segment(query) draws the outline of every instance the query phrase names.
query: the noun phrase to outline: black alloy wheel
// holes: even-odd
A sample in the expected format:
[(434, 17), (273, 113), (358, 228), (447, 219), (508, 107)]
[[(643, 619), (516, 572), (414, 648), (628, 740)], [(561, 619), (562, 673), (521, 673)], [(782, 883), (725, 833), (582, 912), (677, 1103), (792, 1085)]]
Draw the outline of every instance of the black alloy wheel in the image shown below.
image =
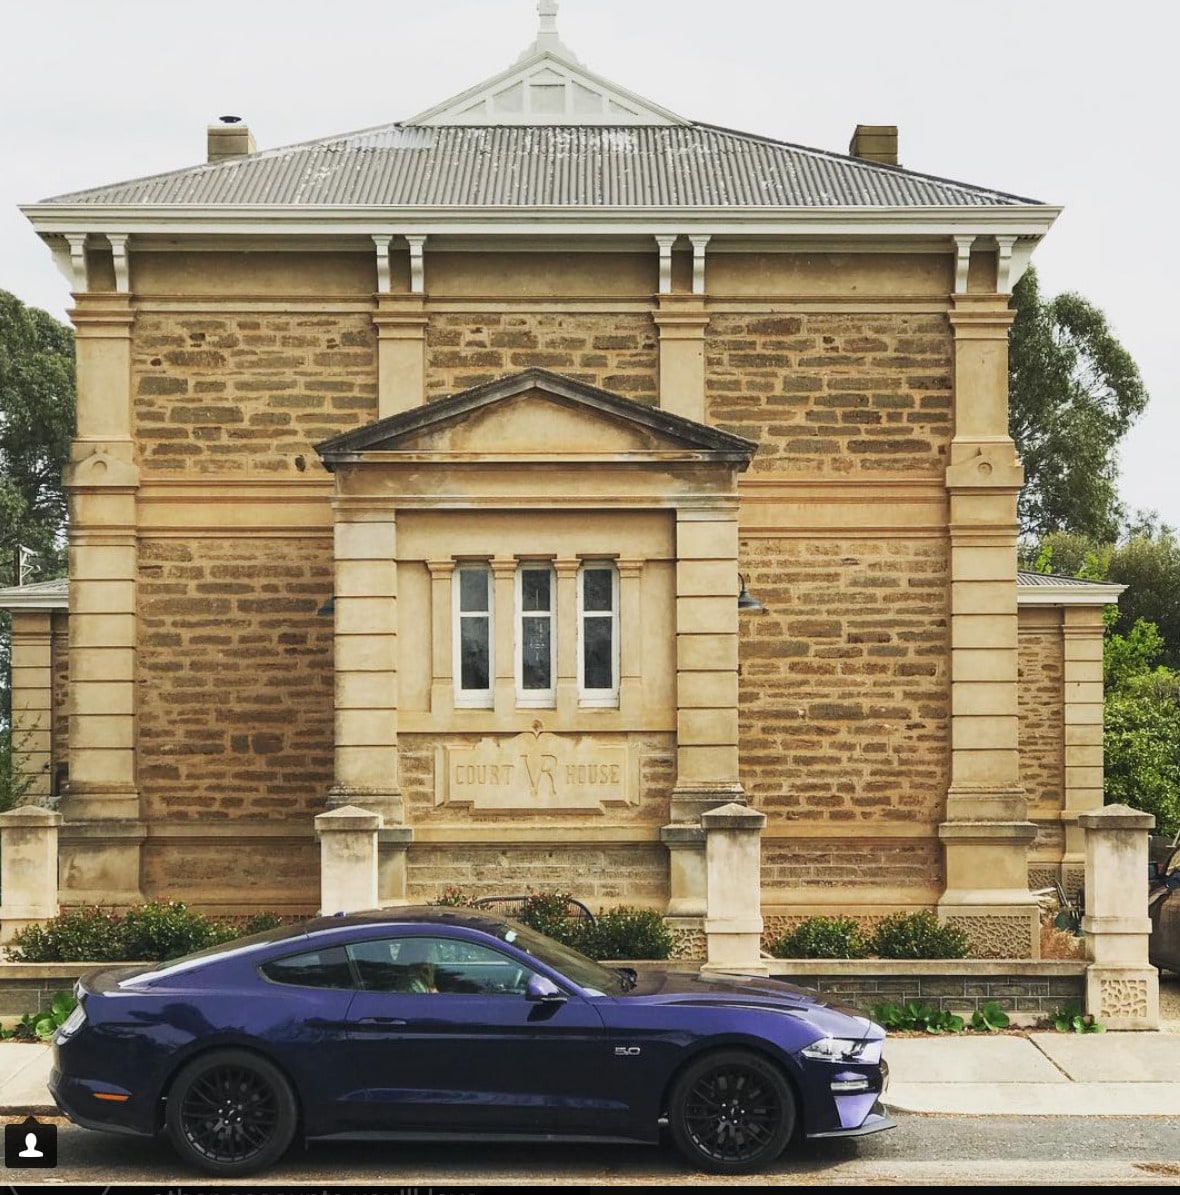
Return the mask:
[(773, 1162), (783, 1151), (794, 1129), (796, 1117), (795, 1101), (787, 1080), (771, 1062), (749, 1051), (731, 1050), (710, 1054), (689, 1066), (674, 1085), (669, 1107), (669, 1126), (679, 1151), (695, 1166), (715, 1173), (745, 1173)]
[(290, 1145), (298, 1122), (296, 1103), (289, 1083), (279, 1069), (262, 1057), (245, 1050), (219, 1050), (196, 1058), (179, 1072), (167, 1096), (166, 1122), (170, 1139), (181, 1158), (210, 1174), (232, 1176), (252, 1174), (276, 1162)]

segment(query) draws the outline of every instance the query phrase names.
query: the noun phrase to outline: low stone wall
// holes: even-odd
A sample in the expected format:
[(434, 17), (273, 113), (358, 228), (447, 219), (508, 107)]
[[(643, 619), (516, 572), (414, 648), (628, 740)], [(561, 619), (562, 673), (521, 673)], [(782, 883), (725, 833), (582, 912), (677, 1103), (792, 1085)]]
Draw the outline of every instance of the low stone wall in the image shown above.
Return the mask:
[(918, 999), (937, 1009), (958, 1012), (973, 1012), (989, 1001), (997, 1001), (1006, 1011), (1048, 1015), (1072, 1002), (1085, 1005), (1086, 962), (1082, 961), (1046, 960), (844, 960), (776, 960), (770, 964), (772, 977), (816, 989), (847, 1004), (866, 1010), (881, 1002), (900, 1003)]
[[(876, 960), (768, 960), (772, 977), (814, 989), (866, 1011), (878, 1003), (922, 1000), (936, 1008), (968, 1013), (995, 999), (1008, 1011), (1048, 1015), (1072, 1001), (1084, 1003), (1086, 963), (1077, 961), (969, 960), (908, 961)], [(0, 968), (0, 1018), (48, 1008), (54, 992), (71, 990), (80, 974), (100, 966), (117, 964), (85, 963), (1, 963)], [(659, 968), (690, 974), (698, 972), (700, 965), (675, 959), (665, 963), (636, 961), (625, 964), (642, 969)]]
[(59, 963), (0, 963), (0, 1017), (8, 1018), (19, 1017), (25, 1013), (47, 1010), (55, 993), (62, 991), (71, 992), (79, 976), (86, 971), (109, 964), (63, 962)]

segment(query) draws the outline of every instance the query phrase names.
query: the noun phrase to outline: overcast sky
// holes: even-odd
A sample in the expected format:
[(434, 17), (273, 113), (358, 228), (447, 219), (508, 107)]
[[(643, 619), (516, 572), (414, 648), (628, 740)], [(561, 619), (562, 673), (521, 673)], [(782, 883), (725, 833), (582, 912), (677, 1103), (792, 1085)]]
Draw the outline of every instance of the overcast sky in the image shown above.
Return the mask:
[[(1122, 494), (1130, 508), (1154, 509), (1180, 526), (1180, 359), (1178, 339), (1180, 136), (1176, 51), (1180, 10), (1165, 0), (991, 0), (986, 4), (949, 0), (726, 0), (560, 0), (559, 33), (588, 68), (689, 118), (842, 153), (857, 122), (899, 124), (902, 163), (909, 168), (1064, 205), (1065, 211), (1034, 257), (1045, 291), (1076, 290), (1103, 308), (1145, 375), (1152, 404), (1123, 445)], [(16, 206), (60, 193), (191, 165), (204, 159), (206, 125), (225, 113), (243, 115), (263, 149), (406, 118), (509, 66), (537, 33), (536, 0), (200, 0), (57, 0), (4, 5), (0, 84), (0, 287), (64, 320), (69, 287)]]

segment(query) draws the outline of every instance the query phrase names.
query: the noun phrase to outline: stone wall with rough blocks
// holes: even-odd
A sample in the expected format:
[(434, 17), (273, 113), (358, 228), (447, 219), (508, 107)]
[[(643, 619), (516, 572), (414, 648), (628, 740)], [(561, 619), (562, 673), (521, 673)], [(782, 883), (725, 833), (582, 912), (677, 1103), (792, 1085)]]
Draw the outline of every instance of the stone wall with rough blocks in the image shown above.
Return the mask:
[(69, 678), (68, 613), (59, 610), (52, 615), (52, 644), (51, 648), (53, 721), (52, 734), (52, 761), (55, 767), (68, 764), (69, 750), (69, 729), (68, 706)]
[(138, 673), (141, 687), (138, 773), (144, 816), (149, 820), (253, 818), (310, 818), (319, 811), (332, 780), (333, 720), (332, 624), (315, 613), (332, 589), (332, 548), (328, 537), (280, 538), (240, 537), (142, 540), (139, 550), (139, 613)]
[(762, 853), (762, 880), (768, 903), (774, 903), (774, 895), (809, 890), (811, 894), (837, 888), (848, 890), (887, 882), (898, 890), (940, 889), (944, 882), (941, 850), (937, 840), (916, 838), (851, 840), (835, 836), (829, 839), (798, 838), (794, 839), (764, 838)]
[(624, 903), (663, 911), (668, 899), (667, 850), (661, 843), (574, 843), (558, 841), (545, 844), (508, 845), (414, 844), (407, 855), (408, 897), (413, 904), (436, 899), (450, 885), (475, 896), (521, 895), (531, 891), (568, 891), (594, 910)]
[(948, 552), (938, 539), (750, 539), (743, 538), (743, 564), (750, 586), (771, 613), (741, 620), (739, 716), (743, 784), (754, 804), (771, 818), (768, 829), (798, 821), (853, 825), (889, 821), (935, 826), (948, 785), (949, 683)]
[(1022, 783), (1028, 795), (1030, 818), (1050, 819), (1060, 814), (1064, 800), (1064, 662), (1059, 610), (1052, 608), (1026, 609), (1020, 612), (1018, 692), (1020, 769)]
[(183, 473), (222, 474), (236, 477), (281, 476), (321, 469), (314, 443), (377, 418), (376, 333), (367, 313), (296, 314), (240, 313), (193, 314), (148, 311), (138, 314), (133, 337), (132, 386), (134, 427), (142, 477)]
[(199, 831), (190, 839), (151, 837), (143, 849), (143, 891), (148, 900), (178, 900), (212, 914), (267, 911), (293, 916), (314, 915), (320, 907), (319, 846), (311, 831), (311, 815), (292, 825), (292, 835), (253, 835), (246, 829), (231, 835), (202, 835)]
[(710, 420), (722, 429), (756, 439), (760, 445), (752, 466), (752, 473), (840, 478), (907, 475), (939, 478), (945, 469), (951, 429), (951, 337), (946, 317), (932, 314), (805, 313), (788, 315), (715, 315), (706, 332), (706, 380)]
[(432, 313), (427, 330), (427, 398), (441, 397), (533, 367), (541, 367), (638, 401), (655, 404), (658, 394), (658, 349), (655, 326), (649, 314), (600, 312), (544, 313), (471, 313)]

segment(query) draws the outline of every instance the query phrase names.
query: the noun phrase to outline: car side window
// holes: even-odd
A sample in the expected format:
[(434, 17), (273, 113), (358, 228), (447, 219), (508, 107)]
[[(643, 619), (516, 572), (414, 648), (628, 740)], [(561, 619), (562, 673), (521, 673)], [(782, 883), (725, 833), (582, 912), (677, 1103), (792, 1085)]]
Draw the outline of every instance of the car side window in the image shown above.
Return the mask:
[(276, 983), (301, 987), (350, 989), (356, 986), (344, 948), (337, 946), (317, 951), (306, 952), (270, 961), (261, 965), (260, 970), (266, 978)]
[(511, 957), (477, 943), (455, 938), (407, 937), (369, 940), (350, 944), (346, 949), (365, 990), (426, 994), (522, 995), (532, 971)]

